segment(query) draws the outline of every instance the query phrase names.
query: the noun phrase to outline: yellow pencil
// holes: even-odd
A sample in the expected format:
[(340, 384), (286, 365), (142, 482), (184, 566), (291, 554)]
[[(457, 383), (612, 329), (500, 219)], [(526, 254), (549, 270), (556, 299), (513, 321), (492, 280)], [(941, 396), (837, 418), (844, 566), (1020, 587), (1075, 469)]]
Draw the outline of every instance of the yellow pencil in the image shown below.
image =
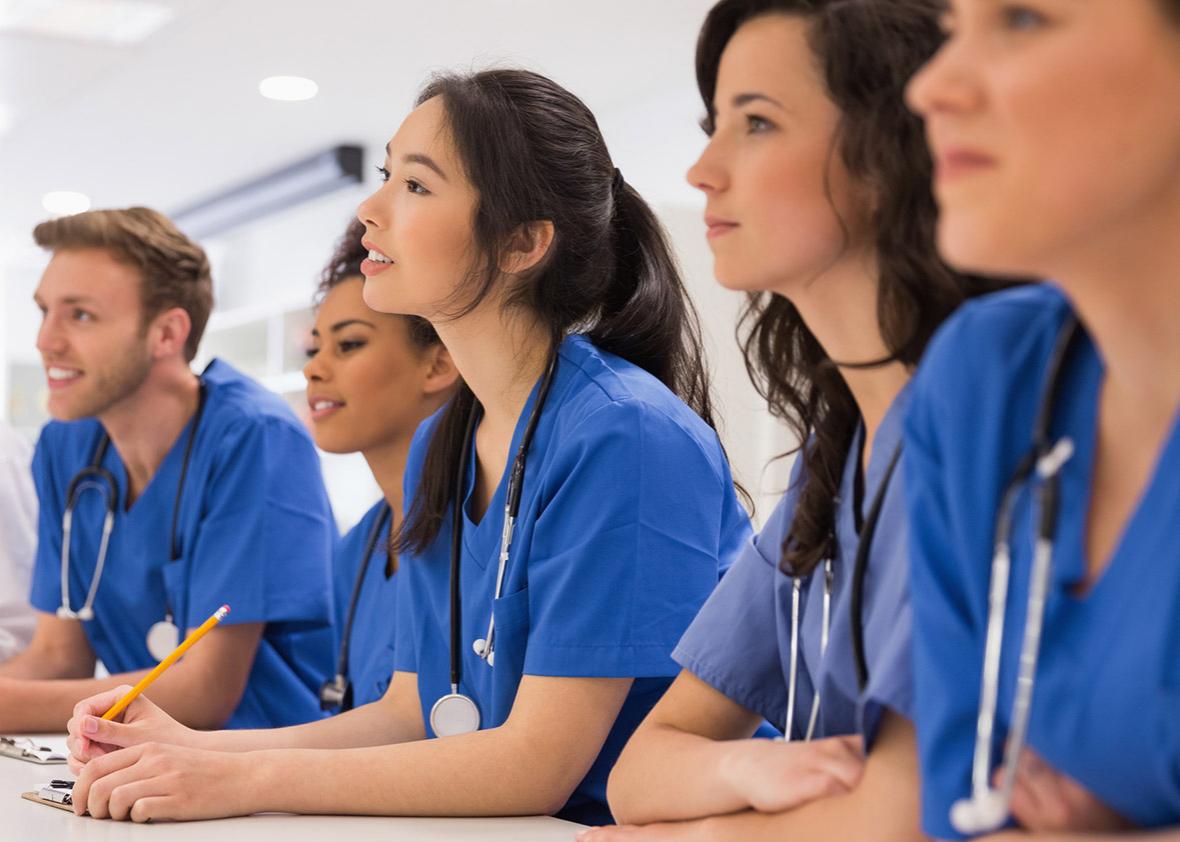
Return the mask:
[(122, 697), (101, 717), (105, 720), (111, 720), (122, 712), (165, 671), (229, 613), (230, 609), (228, 605), (223, 605), (150, 672)]

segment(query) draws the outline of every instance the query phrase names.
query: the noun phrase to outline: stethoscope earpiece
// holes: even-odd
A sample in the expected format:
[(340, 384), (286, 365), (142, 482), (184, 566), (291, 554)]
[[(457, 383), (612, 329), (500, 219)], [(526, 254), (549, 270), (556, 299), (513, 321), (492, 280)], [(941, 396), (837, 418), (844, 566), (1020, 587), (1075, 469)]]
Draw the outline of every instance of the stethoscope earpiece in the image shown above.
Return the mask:
[(996, 831), (1004, 824), (1009, 815), (1009, 802), (1003, 792), (990, 787), (968, 798), (960, 799), (953, 804), (950, 815), (951, 825), (961, 834), (972, 836)]

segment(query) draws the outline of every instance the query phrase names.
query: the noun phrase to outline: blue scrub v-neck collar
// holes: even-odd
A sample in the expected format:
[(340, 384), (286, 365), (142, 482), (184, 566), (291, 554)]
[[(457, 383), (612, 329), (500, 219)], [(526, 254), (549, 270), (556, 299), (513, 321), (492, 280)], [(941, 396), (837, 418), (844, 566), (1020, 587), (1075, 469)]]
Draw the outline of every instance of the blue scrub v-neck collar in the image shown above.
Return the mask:
[[(508, 458), (497, 486), (479, 523), (475, 524), (470, 515), (476, 474), (478, 467), (475, 446), (475, 431), (466, 446), (470, 448), (463, 500), (463, 542), (466, 553), (481, 569), (486, 568), (489, 562), (498, 558), (499, 549), (503, 526), (505, 501), (510, 474), (529, 416), (536, 401), (544, 372), (533, 385), (523, 408), (518, 416), (508, 451)], [(538, 426), (533, 441), (533, 450), (535, 450), (545, 420), (543, 416), (538, 421)], [(549, 400), (553, 402), (555, 395), (551, 388)], [(525, 485), (528, 478), (526, 465)]]
[[(150, 500), (158, 493), (164, 493), (169, 497), (170, 505), (174, 505), (176, 488), (173, 483), (171, 491), (157, 492), (157, 488), (178, 481), (179, 463), (182, 458), (195, 417), (195, 412), (176, 437), (159, 466), (131, 505), (127, 506), (127, 497), (130, 485), (129, 478), (125, 463), (112, 442), (107, 458), (114, 461), (110, 468), (118, 481), (119, 495), (117, 516), (123, 518), (135, 518), (138, 512), (152, 507)], [(162, 477), (172, 477), (168, 482)]]

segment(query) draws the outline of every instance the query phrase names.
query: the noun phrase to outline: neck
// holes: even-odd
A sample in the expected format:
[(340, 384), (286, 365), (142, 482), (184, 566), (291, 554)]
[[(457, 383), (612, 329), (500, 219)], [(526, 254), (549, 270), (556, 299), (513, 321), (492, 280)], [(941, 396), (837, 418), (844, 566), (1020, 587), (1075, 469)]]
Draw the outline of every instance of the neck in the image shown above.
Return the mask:
[[(802, 290), (789, 296), (809, 329), (830, 359), (844, 363), (868, 362), (888, 357), (890, 351), (881, 333), (878, 321), (878, 276), (875, 268), (862, 257), (834, 267)], [(895, 398), (910, 378), (911, 372), (901, 363), (893, 362), (881, 366), (863, 369), (841, 367), (840, 372), (852, 395), (865, 425), (864, 463), (867, 467), (876, 433)]]
[(199, 392), (199, 381), (186, 364), (178, 361), (176, 365), (157, 364), (153, 367), (144, 383), (133, 393), (105, 411), (98, 417), (125, 466), (128, 475), (127, 504), (131, 503), (150, 481), (197, 408)]
[(487, 430), (494, 438), (510, 440), (519, 417), (536, 382), (544, 371), (552, 351), (550, 334), (544, 326), (521, 311), (507, 312), (487, 303), (455, 321), (435, 323), (435, 327), (463, 379), (483, 408), (481, 430)]
[(401, 523), (403, 503), (403, 478), (413, 432), (406, 435), (399, 435), (391, 441), (367, 450), (362, 453), (392, 513), (392, 524), (395, 528)]
[(1050, 275), (1058, 279), (1104, 361), (1106, 387), (1150, 406), (1172, 411), (1180, 401), (1180, 332), (1176, 327), (1177, 306), (1180, 301), (1180, 241), (1175, 236), (1180, 216), (1180, 208), (1173, 214), (1150, 214), (1150, 220), (1131, 226), (1125, 234), (1114, 231)]

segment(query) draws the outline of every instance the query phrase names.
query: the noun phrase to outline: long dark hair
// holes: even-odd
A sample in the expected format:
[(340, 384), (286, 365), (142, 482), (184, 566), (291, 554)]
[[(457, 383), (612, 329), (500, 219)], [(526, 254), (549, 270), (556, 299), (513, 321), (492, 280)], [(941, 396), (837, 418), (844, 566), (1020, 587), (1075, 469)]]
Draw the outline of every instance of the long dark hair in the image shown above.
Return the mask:
[[(928, 0), (720, 0), (708, 14), (697, 44), (696, 71), (699, 90), (707, 110), (705, 129), (711, 131), (718, 66), (727, 43), (746, 21), (772, 14), (793, 15), (806, 21), (809, 45), (821, 69), (829, 97), (842, 114), (833, 145), (851, 176), (875, 187), (877, 201), (872, 221), (879, 275), (878, 322), (890, 355), (879, 364), (896, 361), (914, 367), (934, 330), (965, 297), (997, 288), (997, 284), (957, 274), (938, 257), (935, 239), (937, 209), (931, 191), (932, 164), (920, 121), (905, 108), (903, 94), (906, 81), (938, 48), (943, 38), (937, 21), (942, 2)], [(806, 575), (835, 550), (835, 498), (861, 414), (844, 379), (789, 299), (766, 292), (750, 293), (737, 328), (749, 376), (775, 416), (784, 420), (802, 444), (803, 469), (795, 515), (784, 539), (780, 566), (791, 575)]]
[[(697, 316), (684, 287), (665, 234), (650, 207), (622, 178), (612, 161), (595, 118), (581, 100), (551, 80), (526, 70), (501, 69), (468, 74), (435, 76), (420, 93), (418, 104), (440, 96), (454, 145), (479, 198), (472, 223), (480, 261), (458, 292), (456, 316), (475, 307), (501, 279), (501, 251), (520, 227), (542, 219), (553, 222), (555, 236), (543, 262), (523, 277), (514, 278), (509, 303), (526, 309), (547, 326), (555, 343), (573, 329), (587, 334), (596, 346), (630, 361), (654, 375), (713, 427), (712, 409)], [(423, 552), (436, 538), (453, 495), (467, 419), (476, 398), (464, 384), (443, 411), (427, 450), (421, 481), (396, 544), (401, 551)]]

